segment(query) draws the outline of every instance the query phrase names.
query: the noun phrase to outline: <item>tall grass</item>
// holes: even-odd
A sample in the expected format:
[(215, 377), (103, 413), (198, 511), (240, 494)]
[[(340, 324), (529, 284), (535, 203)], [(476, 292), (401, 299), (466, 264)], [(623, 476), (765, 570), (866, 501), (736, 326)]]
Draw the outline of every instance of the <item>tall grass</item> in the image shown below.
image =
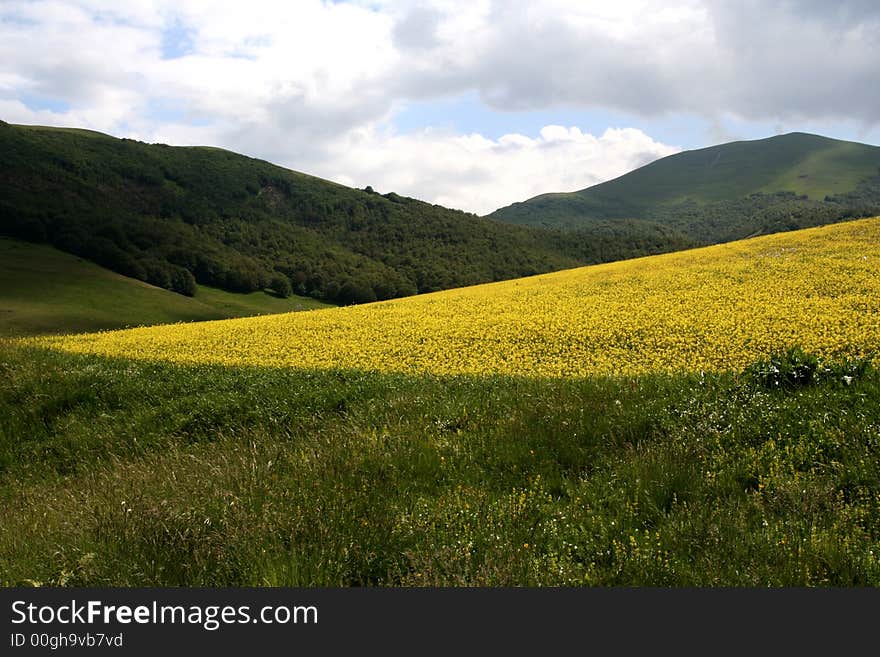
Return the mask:
[(755, 586), (880, 585), (880, 375), (866, 367), (847, 383), (830, 376), (800, 387), (768, 388), (754, 373), (570, 380), (409, 376), (368, 373), (176, 366), (74, 356), (0, 345), (0, 583), (79, 585), (546, 585)]

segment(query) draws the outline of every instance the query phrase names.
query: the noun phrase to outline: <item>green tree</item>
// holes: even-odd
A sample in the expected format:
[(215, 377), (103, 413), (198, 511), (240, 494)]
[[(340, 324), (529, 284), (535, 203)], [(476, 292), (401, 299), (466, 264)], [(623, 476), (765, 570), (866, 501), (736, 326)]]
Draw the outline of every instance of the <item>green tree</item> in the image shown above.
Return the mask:
[(292, 292), (292, 288), (291, 283), (287, 276), (277, 271), (272, 277), (270, 281), (269, 287), (275, 295), (281, 298), (286, 298), (291, 296)]

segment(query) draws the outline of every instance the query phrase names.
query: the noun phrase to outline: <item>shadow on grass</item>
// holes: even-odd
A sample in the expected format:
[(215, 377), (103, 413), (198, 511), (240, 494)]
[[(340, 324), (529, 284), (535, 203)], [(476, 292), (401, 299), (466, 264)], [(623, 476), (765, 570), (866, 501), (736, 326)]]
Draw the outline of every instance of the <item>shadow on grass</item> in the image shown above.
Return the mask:
[(880, 379), (872, 367), (848, 383), (831, 380), (787, 390), (769, 389), (743, 373), (560, 380), (184, 366), (70, 355), (6, 345), (0, 345), (0, 567), (4, 585), (30, 582), (67, 585), (663, 585), (877, 585), (880, 581)]

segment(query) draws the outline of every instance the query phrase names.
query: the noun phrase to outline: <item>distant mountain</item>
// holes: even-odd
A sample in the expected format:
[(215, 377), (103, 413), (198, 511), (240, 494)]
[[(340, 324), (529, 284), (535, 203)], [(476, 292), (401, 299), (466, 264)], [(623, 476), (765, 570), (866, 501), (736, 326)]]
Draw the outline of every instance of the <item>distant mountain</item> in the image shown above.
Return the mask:
[(638, 219), (673, 228), (700, 242), (726, 241), (751, 235), (823, 224), (846, 218), (880, 213), (880, 148), (803, 133), (793, 133), (759, 140), (734, 142), (685, 152), (662, 158), (613, 180), (575, 192), (545, 194), (500, 209), (488, 216), (495, 219), (521, 225), (581, 228), (609, 220)]
[(357, 303), (517, 277), (582, 265), (680, 249), (692, 244), (676, 230), (646, 222), (598, 222), (577, 233), (512, 225), (400, 196), (350, 188), (221, 149), (205, 147), (174, 147), (116, 138), (87, 130), (12, 125), (0, 121), (0, 234), (36, 242), (45, 242), (122, 274), (187, 295), (195, 295), (197, 283), (229, 291), (247, 292), (270, 288), (339, 303)]

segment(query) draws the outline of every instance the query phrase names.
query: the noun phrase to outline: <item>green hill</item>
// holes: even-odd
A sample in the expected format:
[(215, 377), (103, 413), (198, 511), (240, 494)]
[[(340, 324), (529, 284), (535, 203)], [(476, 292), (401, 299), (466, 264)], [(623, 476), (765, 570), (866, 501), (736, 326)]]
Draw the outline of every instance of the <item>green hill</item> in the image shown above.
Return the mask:
[(575, 227), (588, 226), (598, 221), (636, 218), (673, 228), (700, 242), (729, 240), (754, 234), (819, 225), (852, 216), (868, 216), (880, 210), (880, 148), (803, 133), (793, 133), (760, 140), (735, 142), (681, 153), (660, 159), (613, 180), (571, 193), (542, 195), (498, 210), (489, 217), (518, 224)]
[(342, 304), (370, 301), (523, 276), (581, 265), (679, 249), (691, 244), (674, 230), (638, 222), (619, 225), (597, 224), (577, 234), (515, 226), (388, 193), (381, 195), (368, 188), (360, 191), (217, 148), (168, 146), (112, 137), (91, 131), (0, 124), (0, 234), (52, 245), (124, 275), (190, 296), (201, 284), (233, 292), (255, 292), (275, 283), (301, 295)]
[(109, 271), (75, 256), (61, 252), (47, 245), (37, 245), (0, 237), (0, 337), (88, 331), (183, 321), (216, 319), (317, 308), (326, 305), (313, 299), (299, 297), (279, 298), (261, 291), (245, 294), (237, 294), (202, 286), (198, 287), (194, 297), (183, 296)]

